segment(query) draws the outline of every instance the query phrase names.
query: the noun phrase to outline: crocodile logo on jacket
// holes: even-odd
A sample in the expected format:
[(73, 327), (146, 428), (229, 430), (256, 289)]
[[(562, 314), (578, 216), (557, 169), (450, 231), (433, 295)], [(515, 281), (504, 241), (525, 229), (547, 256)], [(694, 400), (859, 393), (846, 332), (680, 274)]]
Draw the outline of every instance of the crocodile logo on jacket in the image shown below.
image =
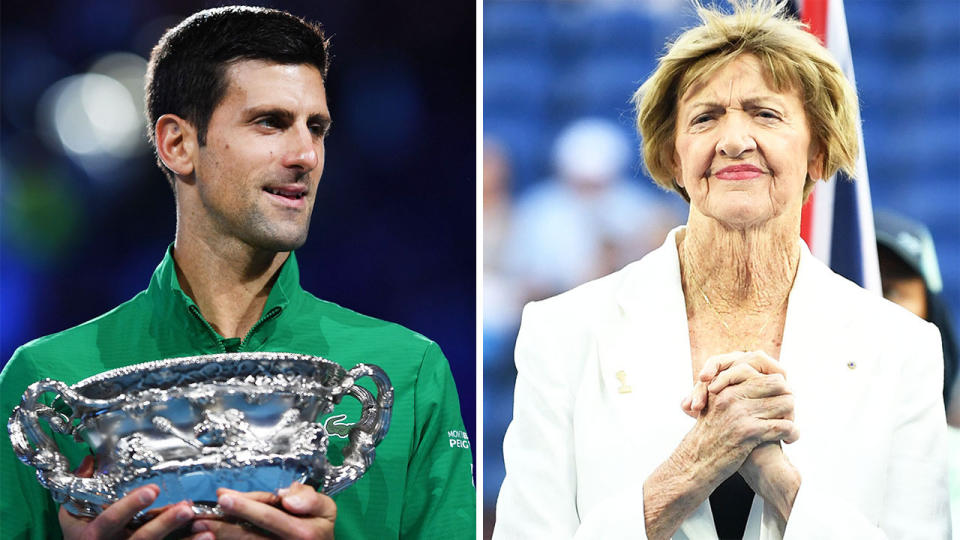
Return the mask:
[(344, 414), (341, 414), (328, 417), (324, 423), (324, 429), (330, 436), (334, 436), (340, 438), (347, 439), (350, 429), (353, 427), (354, 423), (347, 423), (341, 422), (348, 417)]

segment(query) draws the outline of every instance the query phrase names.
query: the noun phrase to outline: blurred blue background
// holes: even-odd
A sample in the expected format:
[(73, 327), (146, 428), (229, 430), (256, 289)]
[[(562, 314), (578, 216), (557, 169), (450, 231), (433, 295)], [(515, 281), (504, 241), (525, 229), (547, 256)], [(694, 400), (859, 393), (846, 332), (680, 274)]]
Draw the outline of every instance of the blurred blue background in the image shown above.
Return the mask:
[[(326, 92), (334, 121), (309, 239), (298, 255), (303, 286), (317, 296), (376, 317), (400, 323), (437, 341), (450, 361), (459, 391), (467, 432), (475, 439), (475, 133), (475, 6), (429, 0), (417, 3), (360, 1), (346, 2), (279, 1), (261, 2), (322, 23), (332, 40), (333, 59)], [(3, 2), (0, 26), (0, 108), (0, 362), (6, 362), (16, 347), (32, 339), (76, 325), (106, 311), (143, 289), (175, 233), (173, 194), (147, 146), (142, 112), (143, 76), (146, 58), (163, 31), (193, 12), (223, 3), (180, 0), (141, 3), (121, 0)]]
[[(557, 153), (562, 145), (554, 141), (576, 120), (587, 116), (609, 122), (633, 147), (630, 159), (607, 185), (630, 186), (651, 210), (661, 209), (656, 223), (644, 225), (657, 231), (685, 221), (686, 204), (677, 209), (678, 196), (657, 191), (640, 167), (630, 96), (652, 71), (668, 39), (695, 22), (687, 0), (650, 0), (643, 2), (527, 2), (487, 0), (483, 5), (484, 149), (484, 491), (485, 537), (491, 533), (496, 497), (503, 478), (502, 439), (512, 413), (512, 397), (515, 374), (512, 351), (522, 303), (568, 289), (571, 283), (530, 280), (528, 265), (518, 265), (513, 260), (532, 249), (512, 246), (517, 237), (528, 235), (530, 215), (537, 214), (544, 198), (558, 198), (562, 189), (584, 190), (584, 184), (564, 177)], [(874, 207), (892, 210), (930, 226), (944, 279), (944, 295), (956, 319), (960, 309), (960, 71), (960, 4), (954, 0), (845, 0), (846, 14), (860, 100), (867, 162)], [(649, 238), (633, 244), (612, 242), (609, 235), (595, 242), (596, 257), (608, 259), (608, 267), (566, 278), (574, 284), (618, 268), (653, 247)], [(583, 147), (579, 156), (589, 156), (594, 149)]]

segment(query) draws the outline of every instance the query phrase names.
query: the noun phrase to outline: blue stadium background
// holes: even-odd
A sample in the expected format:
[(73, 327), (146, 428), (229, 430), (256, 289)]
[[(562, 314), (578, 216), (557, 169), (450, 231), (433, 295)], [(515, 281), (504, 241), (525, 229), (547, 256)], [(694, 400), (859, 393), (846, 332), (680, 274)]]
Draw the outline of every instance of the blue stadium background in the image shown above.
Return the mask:
[[(654, 2), (540, 2), (484, 1), (483, 11), (484, 133), (503, 141), (512, 163), (512, 194), (518, 197), (551, 173), (551, 141), (569, 121), (582, 116), (600, 116), (617, 122), (634, 141), (630, 96), (652, 70), (667, 38), (693, 22), (689, 1), (662, 0)], [(845, 5), (861, 107), (866, 154), (874, 207), (891, 209), (927, 224), (933, 233), (944, 281), (945, 296), (955, 315), (960, 314), (960, 58), (960, 4), (954, 0), (846, 0)], [(512, 414), (513, 367), (507, 359), (484, 356), (484, 478), (485, 536), (490, 534), (496, 497), (503, 475), (501, 448), (503, 433)], [(636, 157), (632, 174), (638, 182), (647, 183)]]

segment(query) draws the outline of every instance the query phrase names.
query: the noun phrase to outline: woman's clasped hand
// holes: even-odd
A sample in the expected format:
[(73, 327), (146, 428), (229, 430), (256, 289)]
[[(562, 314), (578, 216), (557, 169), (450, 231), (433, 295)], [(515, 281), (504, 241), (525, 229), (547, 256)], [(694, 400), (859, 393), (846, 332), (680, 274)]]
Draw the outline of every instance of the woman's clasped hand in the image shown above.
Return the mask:
[[(794, 421), (794, 398), (786, 379), (786, 371), (777, 361), (763, 351), (739, 351), (714, 356), (708, 359), (699, 373), (691, 394), (680, 404), (685, 413), (698, 420), (684, 442), (691, 443), (697, 456), (712, 464), (718, 477), (725, 478), (739, 471), (754, 492), (765, 496), (776, 479), (769, 477), (791, 467), (779, 443), (793, 443), (800, 437)], [(788, 509), (780, 514), (785, 519), (789, 513)]]

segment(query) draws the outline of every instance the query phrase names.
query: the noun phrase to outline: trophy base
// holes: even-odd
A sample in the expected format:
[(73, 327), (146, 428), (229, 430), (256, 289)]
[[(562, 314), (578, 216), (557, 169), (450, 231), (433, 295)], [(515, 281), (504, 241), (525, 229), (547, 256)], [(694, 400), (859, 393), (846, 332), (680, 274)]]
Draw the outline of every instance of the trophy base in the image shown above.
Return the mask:
[(224, 513), (217, 503), (217, 488), (226, 488), (242, 492), (256, 491), (274, 493), (279, 489), (288, 487), (294, 482), (304, 482), (309, 475), (304, 469), (278, 466), (252, 466), (226, 469), (201, 470), (183, 473), (168, 471), (145, 478), (139, 478), (119, 487), (121, 497), (142, 486), (153, 484), (159, 486), (160, 492), (153, 504), (137, 515), (135, 521), (140, 523), (148, 521), (157, 514), (159, 509), (187, 500), (193, 501), (193, 510), (199, 517), (222, 518)]

